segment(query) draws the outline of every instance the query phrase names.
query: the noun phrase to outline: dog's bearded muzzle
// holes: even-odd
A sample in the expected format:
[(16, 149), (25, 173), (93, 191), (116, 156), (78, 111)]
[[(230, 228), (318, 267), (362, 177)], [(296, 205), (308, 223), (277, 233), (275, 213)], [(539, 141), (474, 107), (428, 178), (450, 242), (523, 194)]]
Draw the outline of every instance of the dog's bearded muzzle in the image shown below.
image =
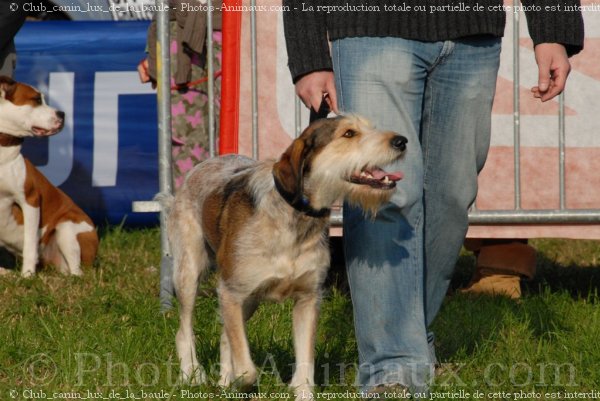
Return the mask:
[[(405, 176), (401, 171), (397, 171), (389, 173), (377, 166), (367, 166), (369, 165), (363, 167), (360, 171), (355, 172), (349, 177), (348, 181), (353, 184), (369, 186), (374, 189), (389, 190), (396, 188), (396, 182), (400, 181)], [(390, 141), (391, 148), (398, 153), (398, 157), (400, 157), (406, 149), (407, 139), (400, 135), (395, 135)]]

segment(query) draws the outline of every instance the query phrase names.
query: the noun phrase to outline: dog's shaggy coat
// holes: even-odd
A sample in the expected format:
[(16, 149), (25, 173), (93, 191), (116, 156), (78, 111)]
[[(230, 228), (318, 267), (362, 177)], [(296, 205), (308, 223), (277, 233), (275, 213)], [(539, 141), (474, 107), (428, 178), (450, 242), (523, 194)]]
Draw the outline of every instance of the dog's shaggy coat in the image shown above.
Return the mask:
[(361, 118), (350, 116), (320, 120), (312, 124), (295, 140), (277, 162), (259, 162), (240, 156), (228, 156), (211, 159), (197, 166), (189, 175), (173, 201), (168, 221), (168, 232), (174, 260), (174, 281), (180, 309), (180, 326), (176, 339), (182, 377), (193, 382), (202, 382), (203, 370), (196, 357), (192, 324), (194, 303), (200, 276), (215, 260), (219, 270), (218, 289), (221, 313), (224, 329), (221, 337), (220, 386), (251, 385), (258, 375), (250, 354), (244, 322), (251, 317), (261, 299), (280, 300), (291, 297), (295, 302), (293, 313), (293, 328), (296, 365), (291, 384), (299, 398), (311, 393), (314, 382), (314, 345), (321, 286), (330, 262), (327, 240), (330, 206), (341, 198), (373, 213), (390, 198), (401, 173), (387, 173), (380, 168), (399, 159), (406, 148), (406, 139), (396, 133), (377, 131)]

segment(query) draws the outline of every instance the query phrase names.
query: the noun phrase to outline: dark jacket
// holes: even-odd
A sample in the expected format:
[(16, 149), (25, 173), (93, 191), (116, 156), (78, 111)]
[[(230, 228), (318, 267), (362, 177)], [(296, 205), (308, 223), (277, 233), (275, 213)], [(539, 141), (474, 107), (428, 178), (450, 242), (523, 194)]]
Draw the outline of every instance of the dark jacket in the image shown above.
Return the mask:
[[(467, 0), (460, 2), (445, 0), (366, 0), (283, 0), (283, 5), (289, 7), (289, 11), (284, 11), (284, 25), (290, 70), (294, 81), (312, 71), (332, 69), (328, 40), (362, 36), (375, 37), (396, 37), (424, 41), (442, 41), (477, 35), (503, 36), (507, 14), (502, 0)], [(570, 56), (577, 53), (583, 48), (583, 21), (581, 13), (577, 8), (580, 4), (580, 0), (521, 0), (525, 11), (530, 35), (535, 45), (542, 43), (562, 43)], [(550, 11), (557, 4), (561, 5), (561, 11)], [(568, 7), (574, 7), (574, 11), (563, 11)]]

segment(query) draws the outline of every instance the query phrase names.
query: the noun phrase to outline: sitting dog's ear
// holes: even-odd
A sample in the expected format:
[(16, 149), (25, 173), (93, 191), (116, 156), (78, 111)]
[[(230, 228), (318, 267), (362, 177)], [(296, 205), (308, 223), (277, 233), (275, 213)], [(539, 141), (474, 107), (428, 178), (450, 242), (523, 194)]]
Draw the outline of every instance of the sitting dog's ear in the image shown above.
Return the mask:
[(9, 99), (12, 95), (13, 94), (16, 87), (16, 81), (15, 81), (9, 77), (5, 76), (0, 76), (0, 100), (7, 99)]
[(277, 186), (279, 190), (285, 192), (290, 199), (295, 201), (302, 198), (303, 186), (303, 172), (306, 153), (305, 142), (301, 136), (295, 140), (282, 155), (279, 161), (274, 164), (273, 171), (273, 175)]

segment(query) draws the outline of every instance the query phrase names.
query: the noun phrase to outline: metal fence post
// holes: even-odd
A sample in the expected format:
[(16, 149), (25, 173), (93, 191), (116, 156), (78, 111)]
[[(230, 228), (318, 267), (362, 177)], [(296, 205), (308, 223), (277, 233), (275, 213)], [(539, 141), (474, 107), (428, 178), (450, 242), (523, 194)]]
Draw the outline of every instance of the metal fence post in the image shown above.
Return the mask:
[[(157, 10), (157, 68), (158, 82), (157, 89), (158, 117), (158, 146), (159, 168), (159, 190), (161, 195), (168, 195), (173, 194), (171, 166), (172, 162), (171, 151), (171, 141), (170, 62), (169, 23), (169, 5), (168, 0), (156, 0)], [(172, 299), (174, 295), (173, 276), (173, 263), (166, 231), (166, 211), (161, 206), (160, 215), (161, 260), (160, 275), (160, 299), (161, 311), (167, 311), (173, 307)]]
[(206, 64), (207, 62), (207, 69), (206, 69), (208, 80), (207, 79), (208, 113), (209, 152), (210, 157), (216, 156), (215, 123), (216, 120), (215, 115), (215, 101), (214, 78), (214, 61), (213, 36), (213, 9), (212, 0), (207, 0), (207, 31), (206, 35), (207, 55)]
[(256, 10), (256, 0), (251, 0), (250, 23), (251, 58), (251, 82), (252, 104), (252, 155), (254, 159), (258, 159), (259, 155), (258, 112), (258, 77), (257, 54), (257, 33)]
[[(513, 12), (513, 114), (514, 150), (514, 210), (521, 210), (521, 172), (520, 149), (520, 138), (521, 140), (520, 124), (521, 120), (520, 111), (520, 49), (519, 41), (520, 37), (520, 19), (519, 12)], [(513, 0), (513, 7), (518, 10), (519, 0)]]

